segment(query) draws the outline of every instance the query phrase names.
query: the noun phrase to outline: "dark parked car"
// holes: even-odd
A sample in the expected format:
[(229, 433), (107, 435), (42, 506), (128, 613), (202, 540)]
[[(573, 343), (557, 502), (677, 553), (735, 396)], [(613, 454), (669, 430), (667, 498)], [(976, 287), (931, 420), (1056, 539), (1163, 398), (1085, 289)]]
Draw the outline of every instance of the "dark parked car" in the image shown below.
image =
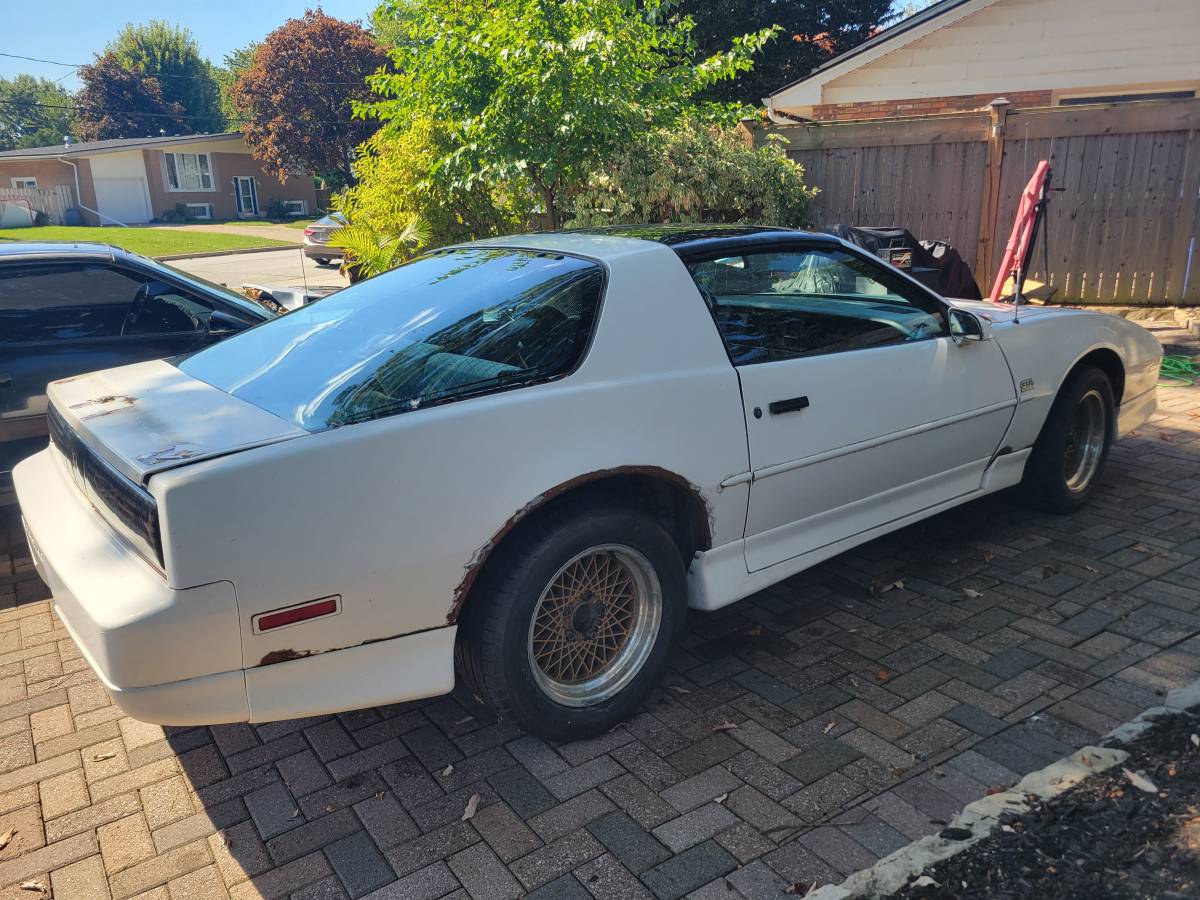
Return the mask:
[(46, 384), (51, 381), (106, 368), (191, 352), (272, 317), (266, 309), (228, 290), (149, 259), (104, 244), (0, 243), (0, 488), (7, 485), (13, 464), (46, 444)]

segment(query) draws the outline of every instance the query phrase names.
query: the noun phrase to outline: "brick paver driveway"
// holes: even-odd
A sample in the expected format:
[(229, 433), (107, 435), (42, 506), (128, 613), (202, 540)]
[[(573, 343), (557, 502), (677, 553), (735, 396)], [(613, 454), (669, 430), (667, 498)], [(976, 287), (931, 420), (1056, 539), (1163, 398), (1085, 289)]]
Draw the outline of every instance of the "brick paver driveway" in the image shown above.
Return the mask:
[[(874, 542), (712, 616), (693, 614), (673, 671), (639, 716), (601, 738), (556, 747), (520, 733), (461, 696), (303, 721), (166, 730), (121, 716), (53, 617), (29, 562), (13, 511), (2, 521), (12, 555), (0, 555), (0, 828), (16, 832), (0, 853), (0, 886), (7, 896), (34, 897), (19, 884), (37, 881), (58, 898), (341, 897), (454, 898), (545, 897), (768, 897), (798, 883), (834, 881), (946, 822), (966, 803), (1091, 741), (1200, 671), (1200, 387), (1161, 390), (1161, 417), (1116, 449), (1102, 489), (1091, 507), (1070, 518), (1035, 515), (995, 497)], [(474, 817), (462, 821), (473, 794), (480, 796)]]

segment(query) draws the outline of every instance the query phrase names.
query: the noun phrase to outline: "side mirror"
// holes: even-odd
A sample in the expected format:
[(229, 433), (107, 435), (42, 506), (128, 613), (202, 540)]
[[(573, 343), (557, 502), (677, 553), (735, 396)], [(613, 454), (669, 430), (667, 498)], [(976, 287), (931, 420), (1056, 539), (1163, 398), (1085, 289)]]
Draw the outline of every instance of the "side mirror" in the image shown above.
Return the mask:
[(966, 342), (979, 342), (992, 340), (992, 324), (990, 320), (984, 317), (960, 308), (951, 307), (948, 315), (951, 338), (958, 344)]

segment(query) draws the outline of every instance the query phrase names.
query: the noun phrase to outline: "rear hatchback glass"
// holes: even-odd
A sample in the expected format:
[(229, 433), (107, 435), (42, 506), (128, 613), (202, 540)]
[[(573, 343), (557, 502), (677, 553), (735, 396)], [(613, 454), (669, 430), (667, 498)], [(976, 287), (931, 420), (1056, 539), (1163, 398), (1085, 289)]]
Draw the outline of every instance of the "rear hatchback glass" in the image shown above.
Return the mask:
[(598, 311), (604, 278), (598, 263), (560, 254), (494, 248), (471, 248), (438, 252), (351, 287), (175, 362), (183, 372), (311, 431), (403, 413), (431, 405), (544, 381), (566, 374), (577, 365), (587, 345)]

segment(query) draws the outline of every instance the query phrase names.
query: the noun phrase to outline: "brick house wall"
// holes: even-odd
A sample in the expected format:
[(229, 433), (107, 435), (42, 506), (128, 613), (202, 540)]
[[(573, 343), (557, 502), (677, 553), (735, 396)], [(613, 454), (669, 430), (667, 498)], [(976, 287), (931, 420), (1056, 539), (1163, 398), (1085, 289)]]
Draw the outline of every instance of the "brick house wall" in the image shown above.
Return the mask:
[[(12, 178), (36, 177), (39, 189), (63, 186), (69, 187), (73, 196), (75, 189), (75, 176), (71, 166), (56, 159), (39, 159), (35, 160), (0, 160), (0, 186), (10, 187)], [(96, 199), (91, 176), (90, 165), (86, 158), (77, 158), (70, 161), (79, 168), (79, 186), (82, 197), (75, 199), (83, 205), (96, 208)], [(97, 224), (95, 215), (83, 212), (85, 224)]]
[[(810, 119), (827, 122), (872, 120), (906, 116), (923, 116), (975, 110), (985, 107), (999, 95), (994, 92), (979, 94), (840, 103), (814, 105)], [(1051, 89), (1018, 91), (1001, 94), (1010, 101), (1010, 109), (1050, 106), (1051, 102)]]
[(264, 214), (273, 199), (303, 200), (310, 215), (317, 209), (314, 180), (310, 175), (290, 175), (282, 184), (248, 153), (209, 152), (214, 187), (213, 191), (185, 192), (169, 191), (163, 152), (191, 152), (191, 148), (182, 146), (166, 151), (144, 148), (143, 153), (153, 213), (157, 218), (180, 203), (211, 203), (213, 218), (232, 219), (238, 216), (233, 181), (236, 176), (249, 176), (255, 178), (260, 214)]

